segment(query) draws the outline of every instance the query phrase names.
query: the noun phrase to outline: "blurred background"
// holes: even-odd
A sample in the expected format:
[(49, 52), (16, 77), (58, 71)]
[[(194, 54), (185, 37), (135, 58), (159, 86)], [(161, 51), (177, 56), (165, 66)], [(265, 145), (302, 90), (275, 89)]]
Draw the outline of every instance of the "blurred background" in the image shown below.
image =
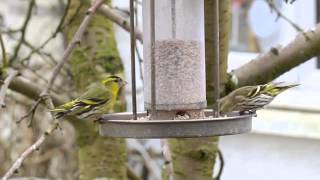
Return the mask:
[[(302, 84), (298, 87), (280, 94), (266, 109), (257, 112), (258, 116), (253, 119), (253, 131), (248, 134), (220, 137), (220, 146), (224, 159), (224, 169), (221, 179), (226, 180), (240, 179), (249, 180), (285, 179), (298, 180), (302, 179), (315, 180), (320, 178), (320, 159), (317, 155), (320, 151), (320, 59), (313, 58), (275, 80)], [(264, 0), (232, 0), (232, 27), (230, 39), (230, 47), (228, 71), (241, 66), (262, 53), (267, 52), (270, 48), (284, 45), (293, 40), (297, 32), (293, 26), (282, 18), (278, 18), (276, 13), (272, 11)], [(42, 119), (48, 118), (48, 113), (40, 106), (34, 118), (32, 127), (28, 129), (28, 120), (17, 125), (16, 121), (28, 111), (33, 101), (14, 91), (8, 91), (7, 109), (0, 109), (0, 174), (4, 173), (9, 166), (26, 147), (36, 140), (40, 133), (49, 124)], [(63, 123), (63, 132), (55, 134), (44, 146), (40, 152), (36, 152), (23, 166), (21, 174), (25, 176), (45, 177), (51, 179), (74, 179), (78, 176), (75, 145), (74, 141), (75, 135), (73, 127), (67, 123)], [(28, 29), (25, 34), (25, 39), (34, 46), (41, 45), (55, 30), (64, 11), (65, 4), (64, 0), (48, 1), (37, 0)], [(46, 55), (34, 53), (31, 60), (16, 66), (28, 66), (21, 73), (30, 79), (39, 87), (45, 85), (55, 62), (61, 58), (65, 43), (62, 33), (58, 33), (43, 49)], [(21, 27), (25, 19), (28, 8), (29, 0), (0, 0), (0, 28), (8, 53), (14, 54), (18, 37), (13, 31)], [(284, 15), (304, 30), (313, 29), (320, 19), (320, 3), (316, 0), (301, 1), (297, 0), (291, 4), (286, 3), (282, 0), (274, 0), (276, 5)], [(141, 144), (155, 162), (156, 170), (160, 173), (163, 163), (161, 152), (160, 140), (139, 140), (127, 139), (129, 162), (137, 173), (143, 174), (146, 180), (149, 176), (137, 150)], [(130, 38), (128, 32), (113, 24), (117, 48), (124, 70), (124, 75), (130, 83)], [(58, 85), (52, 89), (64, 98), (73, 95), (72, 88), (74, 82), (70, 79), (59, 79)], [(137, 68), (137, 89), (138, 111), (143, 111), (143, 82), (140, 76), (142, 68)], [(128, 18), (128, 0), (113, 0), (112, 5), (124, 18)], [(126, 110), (131, 112), (131, 86), (125, 88)], [(22, 59), (27, 58), (33, 48), (25, 44), (17, 56)], [(141, 1), (137, 2), (138, 27), (142, 30), (142, 12)], [(136, 63), (138, 65), (142, 54), (142, 45), (138, 43)], [(62, 73), (69, 74), (68, 66)], [(67, 85), (60, 88), (63, 83)]]

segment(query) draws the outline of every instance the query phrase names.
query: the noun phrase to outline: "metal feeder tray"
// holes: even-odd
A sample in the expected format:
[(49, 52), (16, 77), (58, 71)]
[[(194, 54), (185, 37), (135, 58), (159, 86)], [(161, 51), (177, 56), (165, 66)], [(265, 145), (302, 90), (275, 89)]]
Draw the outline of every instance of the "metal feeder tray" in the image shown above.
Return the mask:
[[(205, 111), (206, 119), (173, 120), (132, 120), (132, 113), (127, 112), (123, 113), (116, 113), (103, 115), (102, 119), (100, 123), (99, 131), (101, 136), (115, 137), (128, 138), (182, 138), (201, 137), (218, 136), (238, 134), (248, 132), (251, 130), (252, 118), (255, 114), (241, 115), (237, 112), (233, 112), (229, 114), (225, 117), (213, 118), (207, 118), (212, 115), (212, 110), (207, 109)], [(136, 114), (139, 117), (146, 117), (148, 113), (144, 112), (140, 112)]]

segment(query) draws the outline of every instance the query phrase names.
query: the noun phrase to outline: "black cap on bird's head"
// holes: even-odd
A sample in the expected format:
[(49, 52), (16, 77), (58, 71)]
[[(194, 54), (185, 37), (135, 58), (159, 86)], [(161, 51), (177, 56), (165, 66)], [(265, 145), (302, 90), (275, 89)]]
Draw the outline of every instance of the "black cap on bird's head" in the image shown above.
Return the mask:
[(102, 83), (107, 86), (107, 85), (111, 85), (115, 83), (117, 83), (119, 87), (121, 87), (127, 84), (128, 83), (121, 78), (117, 76), (113, 75), (110, 76), (106, 78), (107, 79), (102, 80)]

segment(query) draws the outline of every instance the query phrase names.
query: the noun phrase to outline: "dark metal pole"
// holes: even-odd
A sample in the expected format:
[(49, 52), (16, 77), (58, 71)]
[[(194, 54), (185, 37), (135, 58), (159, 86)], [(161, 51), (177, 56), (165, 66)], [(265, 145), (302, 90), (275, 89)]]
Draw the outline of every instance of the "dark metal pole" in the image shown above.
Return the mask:
[[(319, 23), (320, 21), (320, 2), (317, 0), (316, 3), (316, 22)], [(320, 69), (320, 56), (318, 56), (317, 59), (317, 68)]]
[(213, 44), (214, 50), (213, 48), (214, 54), (214, 78), (213, 76), (214, 82), (214, 101), (215, 105), (213, 108), (214, 115), (215, 117), (219, 117), (219, 105), (218, 101), (220, 94), (220, 81), (219, 62), (219, 0), (213, 0), (214, 11), (213, 14), (214, 27), (213, 32)]
[(133, 119), (136, 120), (137, 118), (137, 110), (136, 93), (136, 89), (135, 64), (135, 43), (136, 39), (135, 36), (135, 32), (134, 13), (134, 0), (130, 0), (130, 33), (131, 51), (131, 71), (132, 89), (132, 105)]
[(156, 77), (155, 73), (156, 69), (155, 62), (155, 4), (154, 0), (150, 0), (150, 34), (151, 46), (150, 50), (151, 50), (150, 54), (151, 66), (151, 111), (155, 116), (156, 110), (155, 106), (156, 102)]

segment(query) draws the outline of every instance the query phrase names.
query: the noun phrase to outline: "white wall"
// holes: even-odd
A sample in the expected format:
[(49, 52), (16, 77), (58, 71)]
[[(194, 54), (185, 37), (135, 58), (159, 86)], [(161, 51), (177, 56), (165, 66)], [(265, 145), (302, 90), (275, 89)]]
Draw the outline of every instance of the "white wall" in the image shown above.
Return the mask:
[(303, 139), (286, 137), (257, 134), (243, 134), (245, 135), (227, 136), (221, 138), (220, 145), (225, 158), (225, 168), (222, 176), (222, 180), (282, 180), (316, 180), (320, 179), (320, 160), (319, 156), (320, 148), (320, 140)]

